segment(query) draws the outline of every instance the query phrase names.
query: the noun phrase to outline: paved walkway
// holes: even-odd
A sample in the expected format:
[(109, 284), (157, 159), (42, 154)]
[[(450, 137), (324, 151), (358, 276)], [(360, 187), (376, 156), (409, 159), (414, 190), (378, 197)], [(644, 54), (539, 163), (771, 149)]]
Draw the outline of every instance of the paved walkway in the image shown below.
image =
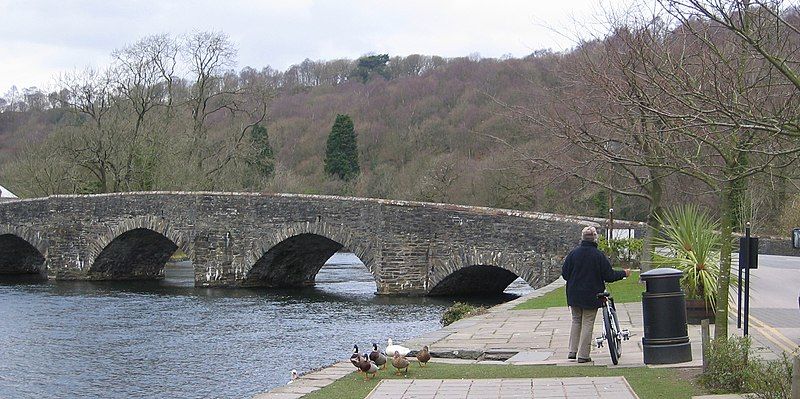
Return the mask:
[(542, 379), (489, 379), (467, 380), (382, 380), (366, 399), (521, 399), (542, 398), (555, 399), (580, 398), (639, 399), (623, 377), (576, 377), (574, 378)]
[[(549, 365), (578, 366), (574, 360), (567, 360), (569, 332), (571, 316), (567, 306), (540, 310), (510, 310), (517, 305), (533, 297), (542, 295), (563, 285), (563, 279), (558, 281), (527, 296), (492, 308), (485, 314), (458, 321), (444, 328), (421, 336), (401, 344), (414, 350), (428, 344), (436, 361), (455, 363), (490, 363), (524, 365)], [(607, 348), (592, 348), (591, 356), (593, 362), (580, 365), (602, 365), (610, 367), (625, 367), (644, 366), (641, 341), (643, 334), (641, 303), (617, 304), (620, 327), (629, 329), (632, 334), (631, 340), (623, 342), (623, 353), (618, 366), (613, 366)], [(319, 371), (305, 375), (291, 384), (257, 396), (258, 399), (294, 399), (328, 384), (352, 372), (353, 366), (347, 361)], [(692, 348), (693, 358), (692, 362), (650, 367), (696, 367), (702, 365), (700, 325), (688, 325), (688, 331)], [(778, 357), (769, 347), (757, 330), (751, 328), (752, 348), (756, 355), (769, 359)], [(594, 327), (594, 336), (599, 336), (603, 328), (599, 314)], [(737, 333), (735, 318), (729, 326), (729, 331), (732, 335)], [(435, 398), (450, 398), (454, 396), (442, 395)], [(557, 397), (579, 397), (571, 394)], [(487, 381), (515, 381), (511, 380), (482, 380)]]
[(341, 362), (317, 371), (306, 374), (289, 384), (274, 389), (266, 393), (257, 395), (252, 399), (295, 399), (329, 385), (340, 378), (347, 376), (355, 371), (354, 367), (349, 361)]
[[(471, 359), (480, 361), (491, 360), (503, 360), (515, 365), (557, 365), (576, 364), (567, 358), (571, 315), (568, 306), (536, 310), (510, 310), (534, 296), (542, 295), (563, 285), (562, 279), (542, 290), (528, 296), (494, 307), (486, 314), (458, 321), (442, 329), (416, 338), (403, 344), (414, 349), (427, 343), (435, 357)], [(623, 355), (619, 360), (620, 367), (644, 366), (642, 352), (641, 339), (643, 335), (641, 303), (617, 304), (620, 327), (629, 330), (632, 335), (630, 340), (622, 343)], [(695, 357), (691, 362), (670, 366), (698, 366), (702, 365), (700, 326), (689, 326), (689, 335)], [(598, 348), (593, 345), (590, 357), (594, 360), (589, 364), (613, 366), (607, 347)], [(599, 312), (594, 327), (593, 336), (601, 336), (603, 329), (602, 318)]]

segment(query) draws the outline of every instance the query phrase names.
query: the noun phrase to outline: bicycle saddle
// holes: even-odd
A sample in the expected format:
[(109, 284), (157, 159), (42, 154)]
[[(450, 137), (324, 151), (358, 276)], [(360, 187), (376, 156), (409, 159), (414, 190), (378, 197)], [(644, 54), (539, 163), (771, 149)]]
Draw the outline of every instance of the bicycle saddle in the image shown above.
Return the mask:
[(596, 294), (596, 296), (597, 298), (606, 297), (606, 298), (610, 296), (610, 293), (606, 291), (604, 291), (604, 292)]

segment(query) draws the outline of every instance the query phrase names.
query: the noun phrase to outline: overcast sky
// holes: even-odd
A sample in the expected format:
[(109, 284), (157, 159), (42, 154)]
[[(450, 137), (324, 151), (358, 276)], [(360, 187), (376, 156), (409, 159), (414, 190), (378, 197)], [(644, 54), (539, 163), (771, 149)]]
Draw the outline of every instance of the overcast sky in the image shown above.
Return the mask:
[(271, 1), (223, 0), (210, 1), (56, 0), (0, 0), (0, 97), (14, 84), (20, 89), (32, 86), (49, 89), (57, 73), (87, 66), (101, 66), (107, 64), (112, 51), (147, 35), (161, 33), (183, 34), (201, 30), (224, 31), (238, 47), (237, 70), (247, 65), (259, 69), (267, 65), (283, 70), (308, 58), (315, 60), (358, 57), (367, 53), (387, 53), (391, 56), (421, 54), (454, 57), (479, 53), (482, 57), (524, 56), (538, 49), (549, 48), (559, 51), (574, 45), (564, 33), (575, 35), (574, 20), (589, 21), (592, 13), (598, 10), (598, 0), (443, 1), (437, 0), (368, 1), (300, 0)]

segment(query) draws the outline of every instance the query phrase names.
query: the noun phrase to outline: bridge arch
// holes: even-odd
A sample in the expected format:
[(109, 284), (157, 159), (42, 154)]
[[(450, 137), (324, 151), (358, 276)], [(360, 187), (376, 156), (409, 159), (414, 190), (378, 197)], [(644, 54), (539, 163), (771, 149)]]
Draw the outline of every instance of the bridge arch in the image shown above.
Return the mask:
[(242, 286), (299, 287), (313, 285), (315, 277), (326, 261), (340, 249), (346, 247), (358, 256), (377, 283), (375, 247), (372, 241), (356, 236), (353, 231), (343, 224), (330, 224), (321, 221), (294, 224), (281, 227), (267, 236), (256, 241), (242, 261), (241, 269), (243, 277)]
[(47, 240), (42, 236), (41, 232), (24, 227), (11, 226), (7, 225), (0, 225), (0, 274), (39, 274), (46, 277), (46, 261), (48, 246)]
[(502, 293), (518, 276), (534, 287), (537, 279), (532, 273), (530, 265), (534, 260), (527, 257), (514, 254), (510, 254), (506, 251), (490, 251), (486, 250), (457, 248), (448, 259), (434, 260), (428, 281), (428, 296), (485, 295)]
[(179, 247), (193, 260), (193, 255), (188, 239), (179, 231), (173, 228), (168, 221), (159, 217), (144, 216), (127, 219), (107, 229), (88, 246), (90, 263), (86, 274), (92, 279), (146, 279), (163, 277), (164, 265)]

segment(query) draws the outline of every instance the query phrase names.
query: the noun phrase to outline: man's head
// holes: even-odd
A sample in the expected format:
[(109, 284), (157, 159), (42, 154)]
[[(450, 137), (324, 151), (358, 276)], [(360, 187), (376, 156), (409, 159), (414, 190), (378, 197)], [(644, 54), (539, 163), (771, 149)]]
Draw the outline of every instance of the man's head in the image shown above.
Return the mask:
[(589, 227), (585, 227), (582, 231), (582, 240), (586, 241), (595, 242), (597, 241), (598, 234), (596, 228), (592, 226), (587, 226)]

